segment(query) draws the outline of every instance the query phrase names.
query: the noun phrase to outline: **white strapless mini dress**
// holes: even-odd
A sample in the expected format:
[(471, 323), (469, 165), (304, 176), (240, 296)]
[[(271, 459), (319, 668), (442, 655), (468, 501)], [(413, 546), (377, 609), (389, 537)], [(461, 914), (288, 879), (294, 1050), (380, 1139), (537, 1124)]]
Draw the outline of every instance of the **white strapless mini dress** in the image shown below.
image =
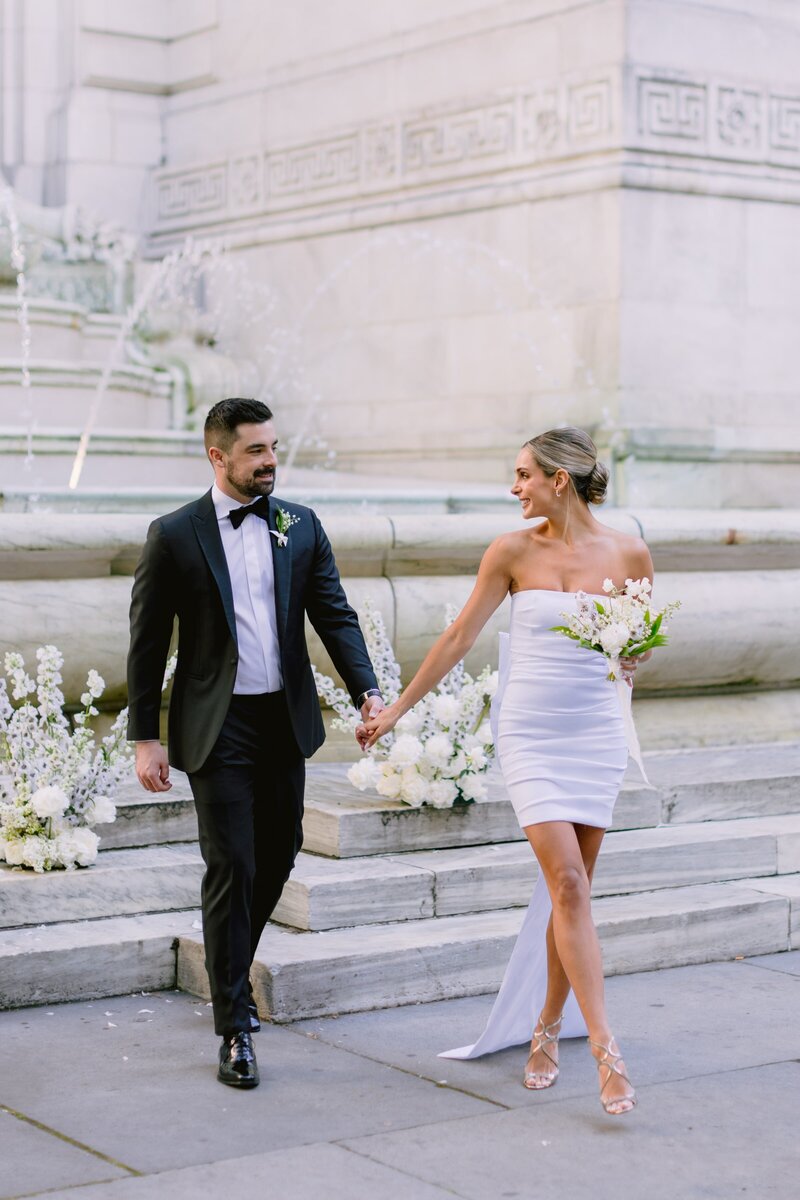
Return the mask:
[[(525, 589), (512, 595), (509, 635), (501, 635), (499, 683), (492, 709), (492, 721), (503, 780), (521, 827), (555, 820), (608, 828), (628, 761), (628, 739), (623, 705), (631, 698), (608, 680), (609, 664), (604, 655), (584, 648), (551, 627), (566, 623), (563, 614), (575, 608), (576, 593)], [(475, 1044), (446, 1052), (441, 1057), (470, 1058), (529, 1041), (545, 997), (547, 975), (546, 934), (552, 904), (541, 872), (485, 1031)], [(585, 1036), (587, 1030), (572, 992), (564, 1009), (561, 1037)]]

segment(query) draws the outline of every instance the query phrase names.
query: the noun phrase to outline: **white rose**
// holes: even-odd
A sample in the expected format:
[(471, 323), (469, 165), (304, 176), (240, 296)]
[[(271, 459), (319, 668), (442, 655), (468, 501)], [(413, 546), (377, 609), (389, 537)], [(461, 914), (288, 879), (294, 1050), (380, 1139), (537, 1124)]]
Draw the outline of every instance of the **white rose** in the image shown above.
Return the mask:
[(408, 734), (404, 734), (396, 739), (388, 755), (388, 761), (394, 765), (400, 767), (411, 766), (420, 760), (423, 753), (423, 745), (417, 737)]
[(441, 767), (446, 766), (453, 756), (454, 750), (452, 742), (444, 734), (436, 734), (427, 740), (424, 746), (425, 757), (435, 766)]
[(116, 807), (109, 797), (98, 794), (88, 804), (85, 815), (85, 821), (89, 825), (114, 823), (116, 817)]
[(466, 800), (479, 801), (485, 799), (487, 795), (487, 789), (483, 780), (479, 776), (472, 774), (464, 776), (458, 780), (458, 786), (462, 796)]
[(358, 790), (363, 791), (375, 787), (381, 775), (381, 769), (379, 765), (372, 757), (364, 756), (350, 767), (347, 772), (348, 779)]
[(57, 786), (47, 786), (38, 789), (31, 797), (31, 805), (39, 818), (44, 820), (50, 817), (62, 815), (68, 806), (68, 798), (62, 789)]
[(413, 807), (421, 807), (428, 795), (429, 783), (413, 768), (408, 768), (403, 772), (400, 796), (401, 800)]
[(375, 786), (378, 794), (390, 799), (395, 799), (399, 796), (402, 784), (402, 776), (396, 772), (386, 763)]
[(59, 860), (67, 867), (74, 865), (87, 866), (94, 862), (97, 856), (97, 849), (99, 842), (98, 836), (90, 829), (83, 827), (75, 827), (59, 834), (56, 840), (56, 852)]
[(458, 795), (458, 790), (454, 782), (448, 779), (441, 779), (430, 782), (427, 786), (428, 801), (435, 808), (450, 808)]
[(623, 622), (613, 622), (600, 632), (600, 643), (605, 653), (613, 657), (619, 655), (629, 640), (629, 630)]
[(446, 694), (442, 694), (432, 697), (431, 706), (434, 716), (438, 722), (447, 727), (451, 726), (458, 718), (460, 707), (458, 701), (452, 696)]

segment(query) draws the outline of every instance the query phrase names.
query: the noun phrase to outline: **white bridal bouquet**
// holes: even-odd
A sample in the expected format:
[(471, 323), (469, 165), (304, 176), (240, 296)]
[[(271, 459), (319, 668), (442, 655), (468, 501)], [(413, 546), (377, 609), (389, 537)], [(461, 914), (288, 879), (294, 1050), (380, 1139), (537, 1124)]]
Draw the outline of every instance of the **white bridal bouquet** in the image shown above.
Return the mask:
[[(479, 801), (485, 799), (486, 788), (482, 778), (494, 754), (494, 743), (488, 719), (489, 706), (497, 684), (497, 674), (487, 665), (474, 680), (460, 662), (433, 691), (401, 718), (393, 732), (370, 749), (348, 771), (348, 778), (361, 792), (373, 788), (378, 794), (418, 808), (425, 804), (440, 808), (449, 808), (457, 801)], [(384, 699), (390, 705), (401, 693), (400, 669), (388, 638), (382, 616), (367, 600), (361, 625)], [(360, 720), (347, 693), (312, 667), (319, 696), (338, 714), (333, 726), (352, 731)], [(455, 616), (455, 610), (448, 609), (448, 625)]]
[[(0, 677), (0, 860), (41, 872), (59, 867), (89, 866), (96, 858), (99, 839), (92, 826), (113, 822), (117, 812), (111, 796), (121, 777), (130, 770), (131, 756), (126, 739), (127, 709), (121, 710), (107, 735), (98, 746), (88, 720), (99, 713), (93, 702), (101, 696), (106, 685), (98, 673), (90, 669), (81, 702), (84, 708), (73, 716), (73, 726), (64, 712), (64, 696), (61, 690), (63, 657), (56, 647), (48, 644), (36, 650), (37, 665), (36, 680), (28, 676), (22, 656), (14, 651), (4, 655), (6, 678)], [(171, 659), (167, 678), (175, 670)]]
[(640, 580), (626, 579), (623, 589), (617, 589), (610, 578), (604, 581), (603, 590), (608, 599), (602, 601), (583, 592), (577, 592), (577, 611), (562, 613), (569, 623), (552, 627), (553, 631), (559, 632), (576, 641), (580, 646), (602, 653), (610, 660), (609, 680), (617, 681), (620, 658), (638, 656), (653, 648), (667, 644), (665, 619), (680, 607), (680, 601), (671, 602), (659, 610), (653, 607), (650, 596), (652, 586), (647, 577)]

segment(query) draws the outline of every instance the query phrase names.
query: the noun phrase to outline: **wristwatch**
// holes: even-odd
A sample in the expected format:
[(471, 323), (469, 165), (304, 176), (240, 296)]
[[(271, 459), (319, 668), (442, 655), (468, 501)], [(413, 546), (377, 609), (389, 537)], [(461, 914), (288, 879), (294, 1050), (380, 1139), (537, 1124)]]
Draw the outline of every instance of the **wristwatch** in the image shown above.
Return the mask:
[(382, 693), (379, 688), (372, 688), (366, 690), (359, 695), (356, 701), (356, 707), (360, 710), (368, 698), (375, 696), (382, 698)]

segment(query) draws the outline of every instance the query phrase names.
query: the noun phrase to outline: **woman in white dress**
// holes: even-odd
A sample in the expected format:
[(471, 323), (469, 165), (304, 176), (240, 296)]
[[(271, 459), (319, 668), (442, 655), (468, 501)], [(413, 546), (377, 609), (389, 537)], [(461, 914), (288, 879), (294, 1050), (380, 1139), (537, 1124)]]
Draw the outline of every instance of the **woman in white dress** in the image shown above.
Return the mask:
[[(600, 947), (590, 908), (592, 873), (629, 757), (617, 688), (607, 680), (608, 660), (551, 630), (575, 604), (575, 592), (600, 595), (607, 577), (621, 588), (627, 579), (653, 578), (652, 560), (644, 541), (599, 524), (589, 508), (605, 498), (608, 475), (588, 434), (576, 428), (561, 428), (544, 433), (526, 443), (517, 457), (512, 493), (519, 499), (524, 519), (544, 518), (532, 528), (501, 535), (486, 549), (473, 591), (460, 615), (437, 641), (398, 700), (358, 730), (361, 746), (372, 746), (468, 652), (481, 629), (509, 592), (512, 598), (508, 663), (503, 666), (497, 699), (497, 750), (508, 794), (541, 869), (538, 884), (486, 1029), (476, 1045), (449, 1052), (449, 1057), (474, 1057), (533, 1037), (522, 1082), (529, 1089), (552, 1087), (558, 1076), (558, 1038), (588, 1032), (591, 1050), (598, 1063), (601, 1104), (612, 1116), (631, 1111), (637, 1100), (607, 1018)], [(643, 656), (621, 663), (628, 684)]]

